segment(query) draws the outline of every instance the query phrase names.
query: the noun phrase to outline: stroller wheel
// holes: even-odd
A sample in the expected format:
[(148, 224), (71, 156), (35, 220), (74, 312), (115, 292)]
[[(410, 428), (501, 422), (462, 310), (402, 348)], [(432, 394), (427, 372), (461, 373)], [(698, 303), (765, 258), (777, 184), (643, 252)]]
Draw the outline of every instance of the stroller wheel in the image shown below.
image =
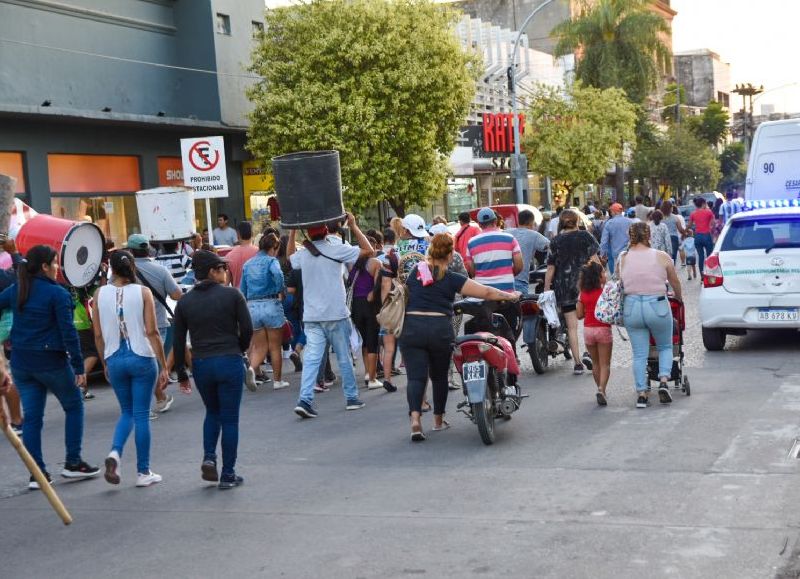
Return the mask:
[(688, 377), (684, 376), (683, 381), (683, 390), (686, 396), (690, 396), (691, 395), (691, 391), (690, 384)]

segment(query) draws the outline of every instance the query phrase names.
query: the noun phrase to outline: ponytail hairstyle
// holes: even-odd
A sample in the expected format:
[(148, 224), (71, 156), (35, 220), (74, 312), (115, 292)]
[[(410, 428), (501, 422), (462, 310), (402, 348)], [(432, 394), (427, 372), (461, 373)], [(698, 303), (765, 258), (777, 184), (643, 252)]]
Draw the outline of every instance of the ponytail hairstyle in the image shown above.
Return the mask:
[(113, 274), (117, 277), (125, 280), (129, 283), (133, 284), (137, 284), (136, 268), (133, 256), (129, 251), (120, 249), (113, 252), (110, 258), (110, 265)]
[(44, 265), (52, 264), (57, 257), (57, 253), (52, 247), (45, 245), (36, 245), (27, 252), (24, 262), (19, 263), (17, 273), (18, 284), (17, 299), (17, 307), (21, 311), (28, 300), (30, 291), (31, 281), (33, 277), (42, 273), (42, 269)]
[[(453, 239), (448, 233), (440, 233), (433, 236), (431, 243), (428, 250), (428, 256), (431, 260), (444, 261), (450, 257), (454, 250), (454, 244)], [(441, 280), (447, 272), (447, 266), (443, 268), (437, 265), (433, 268), (434, 279)]]
[(274, 232), (270, 232), (264, 234), (259, 241), (259, 250), (266, 253), (273, 249), (279, 249), (281, 243), (279, 238)]

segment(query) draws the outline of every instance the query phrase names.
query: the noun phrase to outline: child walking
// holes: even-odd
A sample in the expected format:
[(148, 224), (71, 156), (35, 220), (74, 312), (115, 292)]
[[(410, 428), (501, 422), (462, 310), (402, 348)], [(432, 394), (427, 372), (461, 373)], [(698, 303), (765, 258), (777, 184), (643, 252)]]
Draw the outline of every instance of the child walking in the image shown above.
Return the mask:
[(605, 269), (597, 262), (590, 262), (582, 267), (579, 282), (580, 295), (577, 305), (577, 317), (584, 320), (584, 341), (592, 361), (592, 373), (597, 389), (596, 398), (598, 406), (607, 406), (606, 389), (610, 376), (610, 369), (613, 344), (613, 336), (610, 325), (598, 321), (595, 315), (596, 305), (606, 281)]
[(697, 278), (696, 266), (697, 262), (697, 253), (695, 245), (694, 233), (692, 229), (687, 229), (685, 238), (681, 244), (681, 249), (685, 252), (686, 258), (686, 264), (689, 269), (688, 276), (688, 280), (692, 280), (693, 278)]

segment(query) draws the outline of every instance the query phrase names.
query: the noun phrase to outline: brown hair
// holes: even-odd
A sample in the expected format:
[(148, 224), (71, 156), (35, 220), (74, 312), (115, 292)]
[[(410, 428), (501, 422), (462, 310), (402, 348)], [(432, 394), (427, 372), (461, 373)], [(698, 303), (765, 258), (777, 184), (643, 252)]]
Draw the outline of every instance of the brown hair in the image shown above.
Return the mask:
[(578, 227), (578, 223), (579, 217), (576, 211), (569, 209), (565, 209), (560, 213), (558, 230), (559, 232), (564, 229), (574, 229)]
[(655, 225), (659, 225), (664, 217), (661, 211), (659, 210), (655, 210), (651, 212), (650, 216)]
[(629, 229), (629, 238), (631, 246), (639, 244), (650, 246), (650, 228), (648, 224), (643, 222), (632, 223)]
[(402, 223), (402, 219), (398, 217), (395, 217), (390, 220), (390, 227), (394, 232), (398, 240), (404, 235), (405, 229)]
[(443, 233), (435, 235), (432, 239), (428, 252), (429, 257), (433, 260), (442, 261), (446, 260), (453, 251), (453, 240), (450, 235)]
[(270, 232), (262, 236), (259, 242), (259, 250), (266, 253), (273, 249), (278, 249), (280, 246), (280, 240), (276, 234)]

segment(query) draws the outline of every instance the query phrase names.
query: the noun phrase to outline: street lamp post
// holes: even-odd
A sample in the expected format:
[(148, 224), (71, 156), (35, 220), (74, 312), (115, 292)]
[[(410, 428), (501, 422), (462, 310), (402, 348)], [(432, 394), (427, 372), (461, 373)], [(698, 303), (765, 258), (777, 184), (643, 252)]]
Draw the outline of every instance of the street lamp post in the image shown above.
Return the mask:
[(514, 154), (512, 158), (512, 165), (515, 187), (515, 194), (517, 203), (528, 203), (528, 178), (527, 159), (521, 154), (518, 109), (516, 86), (516, 62), (518, 49), (524, 30), (537, 13), (554, 0), (545, 0), (542, 4), (532, 11), (530, 15), (526, 18), (520, 27), (514, 43), (510, 65), (508, 70), (509, 90), (511, 94), (514, 149)]

